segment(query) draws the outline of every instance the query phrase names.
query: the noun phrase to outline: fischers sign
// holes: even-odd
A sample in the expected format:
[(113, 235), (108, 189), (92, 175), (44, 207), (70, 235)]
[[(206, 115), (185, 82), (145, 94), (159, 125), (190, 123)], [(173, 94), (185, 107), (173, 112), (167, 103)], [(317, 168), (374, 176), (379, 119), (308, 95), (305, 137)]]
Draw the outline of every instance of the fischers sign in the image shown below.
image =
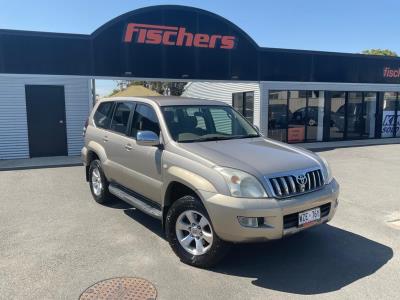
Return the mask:
[(195, 33), (188, 32), (185, 27), (166, 26), (146, 24), (129, 23), (126, 28), (124, 36), (124, 42), (129, 43), (133, 41), (140, 44), (149, 44), (170, 46), (187, 47), (210, 48), (217, 48), (230, 50), (235, 48), (236, 42), (235, 36), (217, 34)]

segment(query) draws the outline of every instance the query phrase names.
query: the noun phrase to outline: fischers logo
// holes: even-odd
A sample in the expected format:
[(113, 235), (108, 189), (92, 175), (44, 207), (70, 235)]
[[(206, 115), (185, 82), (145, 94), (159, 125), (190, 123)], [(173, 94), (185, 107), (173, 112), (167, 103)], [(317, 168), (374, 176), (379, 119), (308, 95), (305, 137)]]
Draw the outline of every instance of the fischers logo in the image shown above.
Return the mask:
[(195, 33), (187, 32), (185, 27), (179, 27), (165, 26), (144, 24), (128, 23), (124, 36), (124, 42), (129, 43), (133, 41), (142, 44), (148, 44), (185, 47), (212, 48), (228, 49), (227, 50), (235, 48), (236, 44), (236, 36), (231, 36), (214, 34), (212, 35), (201, 33)]
[(400, 68), (398, 69), (392, 69), (388, 67), (385, 67), (383, 72), (383, 76), (386, 78), (399, 78), (400, 76)]

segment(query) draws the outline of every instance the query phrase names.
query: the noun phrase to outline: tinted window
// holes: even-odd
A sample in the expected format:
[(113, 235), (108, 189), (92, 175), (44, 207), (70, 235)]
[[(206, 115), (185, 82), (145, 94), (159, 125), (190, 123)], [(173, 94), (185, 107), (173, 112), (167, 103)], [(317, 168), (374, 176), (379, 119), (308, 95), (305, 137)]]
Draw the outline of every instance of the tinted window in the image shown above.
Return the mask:
[(158, 120), (155, 112), (153, 108), (147, 105), (139, 104), (136, 109), (133, 120), (132, 125), (132, 131), (131, 133), (132, 137), (136, 138), (137, 132), (140, 131), (151, 131), (157, 134), (158, 136), (160, 133), (160, 129)]
[(126, 133), (127, 131), (129, 118), (130, 114), (133, 109), (134, 103), (123, 102), (121, 103), (117, 103), (117, 104), (112, 121), (111, 128), (111, 130), (121, 133)]
[(111, 121), (111, 113), (114, 102), (104, 102), (99, 105), (94, 115), (93, 120), (96, 126), (100, 128), (109, 128)]

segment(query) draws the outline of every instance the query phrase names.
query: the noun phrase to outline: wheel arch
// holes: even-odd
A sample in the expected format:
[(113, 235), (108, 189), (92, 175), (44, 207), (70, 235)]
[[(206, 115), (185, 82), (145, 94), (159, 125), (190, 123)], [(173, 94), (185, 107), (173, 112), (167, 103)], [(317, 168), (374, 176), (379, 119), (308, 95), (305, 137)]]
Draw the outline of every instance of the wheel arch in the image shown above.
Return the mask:
[(88, 145), (87, 148), (87, 152), (85, 160), (85, 167), (86, 181), (89, 181), (89, 171), (90, 165), (93, 160), (98, 159), (103, 163), (107, 158), (104, 148), (99, 144), (95, 142), (91, 141)]
[(163, 217), (162, 220), (163, 230), (165, 225), (165, 219), (169, 209), (173, 204), (176, 201), (184, 196), (191, 195), (199, 199), (204, 207), (204, 200), (202, 196), (199, 192), (197, 188), (193, 184), (179, 178), (175, 178), (169, 182), (165, 190), (163, 199), (162, 212)]

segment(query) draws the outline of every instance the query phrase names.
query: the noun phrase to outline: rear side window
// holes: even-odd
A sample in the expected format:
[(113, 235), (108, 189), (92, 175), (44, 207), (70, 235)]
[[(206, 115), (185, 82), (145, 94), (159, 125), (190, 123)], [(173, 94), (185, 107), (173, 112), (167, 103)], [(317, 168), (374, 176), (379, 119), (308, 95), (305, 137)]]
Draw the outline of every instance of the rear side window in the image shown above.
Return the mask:
[(133, 111), (134, 105), (133, 103), (126, 102), (116, 103), (116, 108), (113, 117), (111, 125), (111, 130), (116, 131), (116, 132), (125, 134), (127, 131), (130, 114)]
[(114, 102), (104, 102), (99, 105), (94, 115), (93, 120), (96, 126), (100, 128), (109, 128), (111, 121), (111, 117), (112, 109)]
[(159, 136), (160, 132), (160, 129), (158, 119), (155, 112), (153, 108), (147, 105), (139, 104), (138, 104), (135, 112), (132, 124), (132, 131), (131, 133), (132, 137), (136, 138), (137, 132), (140, 131), (151, 131), (155, 133)]

